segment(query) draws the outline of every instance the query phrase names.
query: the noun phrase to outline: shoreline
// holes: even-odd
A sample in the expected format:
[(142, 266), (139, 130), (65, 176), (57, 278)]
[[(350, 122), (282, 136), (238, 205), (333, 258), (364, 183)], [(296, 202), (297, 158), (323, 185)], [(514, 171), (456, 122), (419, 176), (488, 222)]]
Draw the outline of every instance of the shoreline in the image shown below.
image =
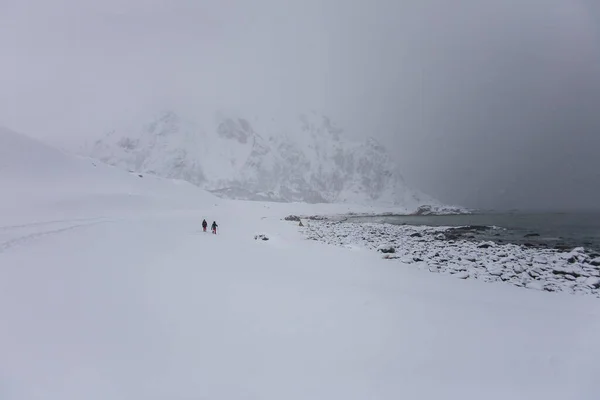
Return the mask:
[[(575, 235), (571, 232), (557, 232), (554, 226), (549, 230), (542, 226), (537, 226), (535, 219), (531, 225), (515, 225), (513, 220), (506, 223), (488, 218), (494, 214), (478, 213), (459, 213), (418, 215), (414, 213), (382, 212), (376, 213), (354, 212), (346, 212), (344, 213), (290, 215), (284, 219), (297, 221), (301, 218), (308, 220), (320, 220), (361, 224), (370, 223), (387, 224), (399, 226), (426, 226), (434, 228), (444, 228), (453, 233), (447, 236), (454, 240), (463, 238), (472, 241), (491, 241), (497, 244), (513, 244), (523, 247), (541, 249), (553, 249), (568, 252), (576, 248), (583, 247), (586, 253), (593, 258), (600, 257), (600, 241), (588, 235)], [(459, 224), (455, 218), (466, 218)], [(521, 214), (527, 217), (537, 214)], [(477, 218), (482, 216), (487, 218), (483, 220)], [(499, 213), (500, 217), (507, 215)], [(394, 221), (394, 217), (399, 219)]]
[(475, 279), (487, 282), (498, 282), (520, 287), (550, 292), (563, 292), (580, 295), (590, 295), (600, 298), (600, 258), (587, 255), (584, 248), (578, 247), (570, 251), (563, 251), (555, 249), (531, 248), (509, 243), (501, 244), (490, 241), (475, 241), (459, 238), (448, 238), (446, 234), (457, 227), (440, 227), (349, 222), (332, 219), (332, 216), (313, 216), (299, 219), (306, 221), (300, 229), (305, 238), (344, 247), (361, 247), (381, 253), (383, 258), (400, 261), (399, 265), (404, 265), (432, 272), (450, 275), (460, 279)]

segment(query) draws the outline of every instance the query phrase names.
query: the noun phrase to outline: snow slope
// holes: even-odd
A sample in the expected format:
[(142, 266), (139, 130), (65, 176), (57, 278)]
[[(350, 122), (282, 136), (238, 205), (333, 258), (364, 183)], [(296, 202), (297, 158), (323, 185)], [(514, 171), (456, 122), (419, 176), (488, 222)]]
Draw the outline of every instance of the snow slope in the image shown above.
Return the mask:
[(310, 202), (344, 202), (358, 204), (373, 203), (405, 207), (411, 211), (424, 204), (441, 205), (438, 201), (406, 185), (397, 167), (382, 145), (371, 139), (359, 144), (345, 139), (342, 130), (334, 125), (327, 117), (313, 112), (286, 120), (276, 119), (244, 118), (235, 113), (221, 112), (204, 114), (198, 123), (172, 112), (161, 114), (140, 128), (114, 130), (84, 151), (97, 159), (129, 170), (147, 172), (161, 176), (184, 179), (226, 197), (241, 199)]
[(38, 141), (4, 128), (0, 128), (0, 182), (2, 189), (0, 204), (4, 213), (3, 218), (4, 223), (22, 218), (35, 219), (37, 215), (46, 216), (50, 214), (60, 218), (62, 214), (68, 215), (92, 213), (96, 215), (103, 215), (109, 211), (122, 213), (167, 207), (171, 209), (175, 206), (179, 208), (195, 207), (199, 204), (217, 203), (221, 200), (185, 181), (165, 179), (143, 174), (131, 174), (88, 158), (69, 155)]
[[(596, 399), (599, 368), (596, 342), (600, 334), (600, 305), (596, 299), (533, 291), (462, 280), (403, 267), (386, 261), (367, 249), (336, 247), (302, 239), (295, 223), (280, 221), (286, 214), (303, 212), (314, 206), (218, 200), (199, 189), (165, 180), (142, 178), (60, 153), (19, 135), (0, 130), (0, 185), (2, 189), (0, 218), (0, 398), (5, 399), (245, 399), (455, 399)], [(219, 235), (199, 232), (202, 217), (219, 222)], [(254, 241), (255, 233), (267, 234), (269, 241)]]

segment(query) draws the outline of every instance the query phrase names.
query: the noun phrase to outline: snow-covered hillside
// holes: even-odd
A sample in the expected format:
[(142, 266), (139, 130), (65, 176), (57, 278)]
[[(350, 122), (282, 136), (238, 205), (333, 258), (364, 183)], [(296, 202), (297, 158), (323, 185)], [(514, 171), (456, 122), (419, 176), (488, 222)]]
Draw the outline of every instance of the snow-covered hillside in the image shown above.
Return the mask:
[(201, 123), (194, 123), (172, 112), (167, 112), (140, 128), (129, 130), (114, 130), (87, 149), (86, 154), (103, 161), (126, 169), (186, 180), (223, 196), (240, 199), (307, 202), (312, 203), (329, 202), (392, 205), (412, 210), (423, 204), (439, 205), (438, 201), (407, 186), (396, 166), (382, 145), (372, 138), (360, 144), (344, 139), (343, 132), (326, 117), (315, 113), (306, 114), (290, 121), (248, 119), (220, 112), (204, 117)]
[(86, 157), (80, 157), (68, 154), (31, 138), (0, 127), (0, 181), (1, 187), (0, 206), (4, 212), (4, 223), (13, 218), (21, 218), (23, 210), (34, 219), (32, 213), (43, 215), (51, 208), (51, 213), (87, 213), (89, 209), (106, 211), (112, 207), (123, 212), (168, 206), (170, 210), (176, 203), (180, 208), (194, 207), (200, 204), (212, 204), (221, 200), (184, 180), (166, 179), (138, 173), (133, 174)]
[[(303, 239), (296, 222), (282, 221), (285, 215), (316, 212), (321, 207), (346, 211), (348, 206), (233, 201), (220, 199), (188, 183), (132, 174), (83, 158), (75, 158), (12, 132), (0, 129), (0, 400), (278, 399), (460, 399), (464, 400), (559, 399), (596, 400), (599, 371), (600, 304), (597, 299), (456, 279), (382, 259), (379, 254), (359, 246), (338, 247)], [(201, 218), (219, 223), (218, 235), (200, 232)], [(263, 234), (270, 240), (255, 240), (255, 234)]]

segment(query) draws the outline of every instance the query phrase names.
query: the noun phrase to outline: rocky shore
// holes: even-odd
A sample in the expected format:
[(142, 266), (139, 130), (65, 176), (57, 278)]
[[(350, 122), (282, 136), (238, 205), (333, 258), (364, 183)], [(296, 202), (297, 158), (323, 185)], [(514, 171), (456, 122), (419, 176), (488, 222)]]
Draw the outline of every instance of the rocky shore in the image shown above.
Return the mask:
[(411, 266), (437, 273), (448, 274), (460, 279), (477, 279), (489, 282), (502, 282), (516, 286), (550, 292), (565, 292), (600, 297), (600, 254), (586, 253), (585, 249), (580, 247), (568, 251), (534, 248), (512, 244), (500, 244), (489, 241), (479, 242), (471, 239), (479, 227), (431, 227), (366, 223), (353, 223), (313, 219), (300, 228), (307, 239), (316, 240), (330, 244), (344, 246), (360, 246), (380, 252), (384, 258), (400, 261)]

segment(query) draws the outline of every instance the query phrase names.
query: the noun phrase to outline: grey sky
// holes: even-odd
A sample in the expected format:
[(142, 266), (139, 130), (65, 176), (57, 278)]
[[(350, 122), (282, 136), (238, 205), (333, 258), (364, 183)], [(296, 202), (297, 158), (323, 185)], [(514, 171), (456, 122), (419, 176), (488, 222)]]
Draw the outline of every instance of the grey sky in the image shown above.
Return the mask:
[(80, 0), (0, 0), (0, 123), (41, 138), (61, 142), (93, 136), (139, 112), (154, 107), (172, 107), (186, 111), (199, 107), (226, 106), (264, 114), (315, 108), (326, 111), (354, 137), (373, 135), (385, 142), (399, 162), (409, 183), (447, 202), (487, 208), (531, 208), (600, 207), (600, 6), (596, 0), (355, 0), (117, 0), (92, 1)]

